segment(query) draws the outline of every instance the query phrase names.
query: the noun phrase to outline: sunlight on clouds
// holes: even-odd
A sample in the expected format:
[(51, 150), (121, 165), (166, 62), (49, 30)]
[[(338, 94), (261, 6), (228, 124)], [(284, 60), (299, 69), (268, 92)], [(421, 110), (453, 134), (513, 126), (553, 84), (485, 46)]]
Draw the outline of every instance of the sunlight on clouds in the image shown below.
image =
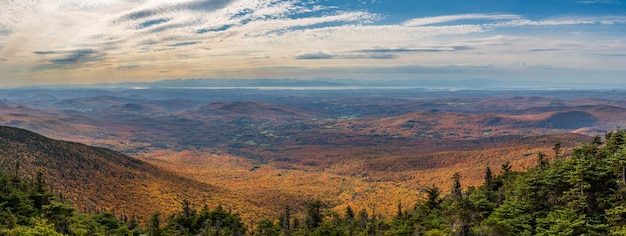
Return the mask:
[[(348, 9), (331, 1), (263, 0), (202, 0), (174, 1), (152, 0), (124, 1), (10, 1), (0, 9), (0, 75), (4, 77), (21, 77), (34, 83), (50, 82), (77, 83), (97, 81), (148, 80), (176, 77), (253, 77), (256, 72), (258, 76), (306, 78), (323, 72), (330, 77), (339, 71), (409, 67), (431, 67), (444, 68), (454, 64), (458, 68), (468, 67), (475, 71), (476, 66), (525, 68), (548, 67), (569, 69), (574, 68), (590, 70), (626, 70), (618, 64), (626, 63), (625, 58), (614, 53), (626, 51), (624, 40), (616, 40), (625, 34), (617, 29), (626, 25), (626, 16), (557, 16), (535, 20), (523, 14), (487, 13), (452, 14), (428, 17), (412, 16), (399, 21), (382, 23), (386, 16), (365, 7)], [(340, 73), (336, 76), (345, 76), (351, 73)], [(589, 26), (581, 30), (575, 26)]]

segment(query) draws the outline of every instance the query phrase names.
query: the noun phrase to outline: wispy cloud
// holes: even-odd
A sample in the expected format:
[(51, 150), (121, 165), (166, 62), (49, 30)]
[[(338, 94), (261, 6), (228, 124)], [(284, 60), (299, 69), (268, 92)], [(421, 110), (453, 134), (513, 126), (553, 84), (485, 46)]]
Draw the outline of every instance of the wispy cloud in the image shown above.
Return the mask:
[(546, 48), (544, 49), (541, 48), (537, 49), (531, 49), (527, 51), (534, 52), (544, 52), (557, 51), (561, 51), (561, 49), (555, 48)]
[(59, 65), (76, 65), (76, 64), (89, 62), (98, 61), (102, 60), (102, 56), (95, 51), (87, 50), (80, 50), (64, 56), (60, 58), (50, 60), (50, 62)]
[[(103, 60), (104, 54), (92, 49), (77, 49), (79, 50), (63, 51), (33, 51), (33, 54), (45, 56), (46, 57), (45, 61), (48, 62), (47, 66), (41, 67), (40, 68), (50, 69), (57, 67), (75, 67), (85, 63), (101, 61)], [(52, 58), (48, 57), (52, 56)]]
[(161, 24), (169, 21), (169, 19), (153, 19), (155, 20), (151, 20), (143, 22), (137, 25), (137, 29), (141, 29), (149, 27), (155, 25)]
[(240, 29), (249, 32), (247, 36), (259, 36), (271, 33), (280, 33), (290, 29), (300, 30), (307, 29), (302, 27), (319, 26), (313, 28), (325, 28), (329, 26), (328, 24), (339, 22), (343, 24), (350, 22), (354, 23), (369, 22), (377, 18), (377, 16), (366, 12), (344, 12), (336, 14), (317, 17), (313, 17), (293, 19), (289, 18), (273, 19), (250, 22), (242, 25)]
[(431, 17), (417, 18), (406, 21), (401, 25), (405, 26), (410, 27), (424, 26), (451, 22), (469, 20), (492, 20), (490, 21), (499, 20), (518, 20), (522, 17), (518, 15), (506, 14), (461, 14), (457, 15), (451, 15)]
[(592, 20), (590, 19), (571, 19), (549, 20), (542, 20), (538, 21), (525, 19), (519, 19), (521, 20), (516, 20), (505, 22), (490, 24), (487, 25), (492, 26), (502, 27), (509, 26), (514, 26), (518, 27), (521, 26), (551, 26), (572, 25), (580, 25), (600, 23), (603, 21)]
[(349, 54), (341, 54), (337, 55), (333, 54), (323, 53), (318, 53), (298, 55), (295, 59), (300, 60), (309, 60), (332, 59), (394, 59), (398, 57), (393, 54), (383, 54), (377, 53), (365, 54), (361, 53), (353, 54), (355, 53)]
[(614, 57), (626, 57), (626, 53), (595, 53), (591, 55), (599, 56)]
[(448, 47), (444, 47), (422, 48), (386, 48), (366, 49), (358, 50), (355, 52), (374, 53), (399, 53), (422, 52), (446, 52), (462, 50), (469, 50), (474, 49), (474, 47), (466, 46), (452, 46)]
[(579, 0), (578, 3), (583, 4), (621, 4), (621, 2), (617, 0)]
[[(593, 68), (599, 71), (620, 69), (620, 64), (626, 63), (619, 52), (626, 51), (625, 33), (621, 30), (626, 22), (626, 16), (613, 14), (590, 14), (583, 17), (572, 14), (551, 15), (520, 11), (509, 15), (507, 10), (469, 14), (437, 13), (430, 17), (374, 11), (382, 2), (363, 1), (356, 4), (344, 4), (339, 1), (259, 0), (182, 0), (173, 2), (161, 0), (133, 0), (89, 1), (61, 0), (57, 1), (12, 1), (0, 7), (0, 58), (5, 58), (0, 69), (0, 76), (15, 76), (13, 71), (20, 71), (20, 77), (33, 71), (30, 75), (46, 77), (56, 73), (59, 79), (70, 73), (81, 77), (80, 69), (89, 68), (102, 78), (164, 76), (158, 71), (168, 71), (167, 76), (183, 77), (232, 77), (245, 76), (305, 77), (322, 68), (329, 73), (345, 70), (363, 70), (367, 68), (416, 68), (415, 73), (432, 73), (466, 66), (479, 69), (465, 70), (475, 73), (493, 68), (537, 68), (541, 65), (558, 68)], [(566, 0), (559, 3), (583, 7), (593, 4), (597, 7), (617, 2), (602, 0)], [(402, 4), (402, 1), (392, 1), (384, 4)], [(276, 68), (275, 72), (259, 68)], [(296, 69), (283, 70), (284, 65)], [(429, 72), (428, 68), (439, 68)], [(44, 69), (47, 73), (36, 73)]]
[(198, 34), (202, 34), (210, 32), (216, 32), (225, 31), (232, 27), (234, 25), (222, 25), (222, 26), (210, 28), (205, 28), (196, 30), (196, 31)]
[(172, 4), (155, 4), (151, 6), (144, 7), (144, 9), (133, 10), (130, 12), (122, 16), (119, 20), (134, 20), (143, 19), (163, 14), (169, 12), (189, 10), (192, 11), (214, 11), (218, 9), (222, 8), (232, 2), (231, 0), (199, 0), (194, 1)]
[(307, 60), (326, 59), (331, 59), (336, 58), (336, 55), (329, 54), (319, 52), (321, 53), (306, 54), (300, 55), (296, 57), (296, 59), (301, 60)]
[(121, 69), (130, 70), (141, 67), (138, 65), (121, 65), (116, 68)]
[(59, 52), (51, 51), (33, 51), (34, 54), (41, 55), (57, 54), (59, 54)]
[(194, 41), (190, 42), (181, 42), (169, 45), (169, 46), (176, 47), (186, 46), (198, 44), (200, 42)]

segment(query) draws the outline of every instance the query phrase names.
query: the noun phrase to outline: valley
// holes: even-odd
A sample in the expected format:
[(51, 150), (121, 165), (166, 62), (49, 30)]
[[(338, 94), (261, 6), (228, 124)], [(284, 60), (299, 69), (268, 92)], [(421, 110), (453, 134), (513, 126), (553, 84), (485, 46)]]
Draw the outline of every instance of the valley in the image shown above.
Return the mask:
[[(355, 209), (376, 209), (384, 217), (392, 216), (399, 202), (409, 205), (424, 197), (423, 189), (435, 185), (447, 193), (451, 187), (453, 173), (461, 173), (463, 186), (478, 185), (482, 183), (486, 166), (498, 173), (504, 163), (509, 163), (515, 171), (536, 166), (538, 152), (543, 152), (550, 158), (569, 155), (572, 148), (623, 125), (626, 121), (626, 92), (610, 90), (510, 90), (346, 89), (342, 90), (184, 89), (180, 88), (34, 89), (0, 90), (0, 124), (26, 129), (52, 138), (115, 150), (130, 156), (121, 163), (134, 158), (147, 167), (137, 167), (130, 172), (146, 182), (124, 182), (120, 175), (98, 172), (102, 185), (92, 185), (85, 178), (83, 186), (67, 180), (63, 172), (52, 167), (45, 172), (54, 180), (52, 184), (64, 189), (64, 193), (86, 209), (93, 205), (105, 205), (113, 209), (129, 209), (122, 214), (137, 214), (146, 218), (155, 209), (141, 209), (124, 203), (131, 198), (159, 202), (158, 206), (168, 212), (177, 207), (183, 199), (189, 199), (196, 205), (222, 206), (238, 211), (248, 223), (275, 216), (286, 204), (301, 214), (309, 202), (319, 199), (336, 212), (350, 206)], [(96, 171), (90, 166), (64, 167), (82, 171), (81, 176)], [(19, 157), (2, 156), (5, 163)], [(118, 197), (120, 192), (132, 193), (128, 198)], [(559, 142), (561, 153), (555, 153), (553, 148)], [(96, 191), (108, 197), (92, 198)], [(57, 158), (66, 158), (67, 152), (61, 152)], [(34, 164), (23, 168), (40, 169)], [(78, 189), (91, 194), (78, 194)]]

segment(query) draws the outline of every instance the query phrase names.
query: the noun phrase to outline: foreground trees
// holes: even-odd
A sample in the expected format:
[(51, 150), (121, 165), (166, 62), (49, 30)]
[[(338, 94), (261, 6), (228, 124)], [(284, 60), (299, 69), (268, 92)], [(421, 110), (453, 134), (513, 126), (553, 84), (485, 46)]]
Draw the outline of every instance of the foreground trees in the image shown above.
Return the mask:
[(0, 235), (137, 235), (141, 232), (136, 221), (132, 220), (121, 221), (108, 212), (103, 212), (95, 214), (77, 214), (72, 206), (64, 200), (55, 198), (46, 185), (43, 174), (37, 173), (35, 178), (31, 179), (21, 176), (18, 162), (10, 173), (0, 171)]
[(544, 153), (537, 153), (537, 166), (524, 171), (513, 171), (508, 163), (503, 164), (498, 175), (488, 167), (485, 171), (485, 180), (482, 186), (464, 188), (460, 183), (461, 175), (454, 174), (450, 193), (444, 196), (438, 187), (433, 186), (424, 190), (425, 199), (398, 214), (391, 221), (384, 221), (368, 216), (368, 212), (363, 212), (360, 227), (352, 227), (352, 214), (338, 215), (328, 210), (323, 211), (323, 220), (317, 228), (306, 230), (311, 235), (626, 235), (626, 131), (621, 129), (606, 134), (604, 141), (597, 136), (592, 142), (578, 147), (566, 159), (557, 142), (555, 146), (555, 157), (550, 162)]
[(461, 175), (457, 173), (452, 176), (454, 184), (446, 196), (436, 185), (423, 189), (424, 198), (409, 208), (399, 204), (397, 214), (384, 221), (375, 211), (375, 205), (369, 209), (354, 209), (347, 207), (344, 212), (333, 212), (323, 201), (314, 201), (308, 204), (303, 212), (296, 212), (287, 205), (277, 219), (266, 218), (250, 226), (244, 225), (238, 215), (221, 207), (196, 209), (187, 201), (183, 201), (179, 212), (168, 216), (155, 213), (142, 229), (134, 218), (121, 220), (108, 211), (94, 214), (78, 214), (71, 205), (53, 196), (47, 188), (43, 174), (37, 174), (32, 180), (19, 175), (19, 164), (15, 164), (14, 171), (0, 172), (0, 235), (248, 235), (343, 235), (347, 236), (364, 235), (626, 235), (626, 131), (621, 129), (606, 134), (604, 140), (598, 137), (574, 150), (568, 157), (555, 147), (555, 157), (550, 161), (544, 153), (537, 153), (537, 166), (524, 171), (513, 171), (508, 163), (503, 164), (499, 172), (486, 167), (484, 181), (481, 186), (461, 187)]

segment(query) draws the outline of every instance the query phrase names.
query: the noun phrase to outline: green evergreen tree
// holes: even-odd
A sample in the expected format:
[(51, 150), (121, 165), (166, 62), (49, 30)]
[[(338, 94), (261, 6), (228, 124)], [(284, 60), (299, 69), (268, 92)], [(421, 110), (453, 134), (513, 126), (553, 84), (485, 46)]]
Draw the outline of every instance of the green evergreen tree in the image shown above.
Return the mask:
[(356, 217), (355, 213), (351, 207), (351, 206), (348, 205), (346, 209), (345, 215), (344, 217), (345, 225), (347, 233), (348, 236), (352, 236), (355, 235), (357, 228), (357, 222), (355, 218)]
[(49, 205), (46, 205), (42, 207), (43, 216), (50, 221), (50, 223), (54, 224), (55, 228), (59, 233), (66, 234), (70, 233), (70, 227), (71, 219), (74, 214), (74, 209), (71, 205), (56, 201), (52, 201)]
[(453, 178), (452, 178), (454, 182), (453, 184), (452, 191), (452, 197), (455, 198), (462, 198), (462, 187), (460, 181), (461, 176), (459, 172), (455, 172), (457, 173), (454, 173)]
[(308, 228), (312, 230), (320, 226), (321, 222), (322, 224), (323, 216), (321, 210), (322, 206), (322, 202), (320, 200), (316, 200), (308, 204), (307, 209), (307, 216), (305, 221)]
[(101, 212), (93, 215), (92, 217), (95, 222), (104, 227), (105, 233), (105, 234), (110, 235), (120, 230), (120, 227), (124, 227), (121, 221), (115, 217), (113, 213), (111, 212), (105, 211), (107, 212)]
[(494, 183), (493, 182), (493, 173), (489, 166), (487, 166), (485, 170), (485, 174), (484, 181), (483, 185), (487, 188), (492, 188)]
[(283, 208), (283, 212), (279, 217), (279, 225), (282, 229), (282, 232), (284, 236), (290, 236), (291, 234), (291, 210), (289, 206), (287, 205)]
[(161, 230), (160, 223), (160, 218), (161, 214), (160, 212), (156, 212), (151, 215), (148, 225), (148, 235), (151, 236), (159, 236), (163, 235), (162, 228)]
[(369, 217), (367, 212), (365, 209), (361, 209), (359, 212), (358, 217), (359, 227), (361, 231), (365, 231), (367, 229), (367, 225), (369, 220)]
[(32, 190), (31, 196), (30, 198), (33, 202), (35, 209), (40, 210), (42, 210), (42, 206), (50, 204), (50, 200), (51, 201), (53, 197), (45, 183), (45, 180), (42, 172), (37, 172), (36, 176)]
[(540, 151), (538, 152), (537, 153), (537, 166), (540, 168), (544, 168), (548, 165), (548, 161), (546, 160), (547, 156), (547, 155)]
[(561, 141), (558, 141), (558, 142), (554, 144), (553, 149), (555, 157), (555, 159), (557, 159), (561, 157)]
[(256, 229), (254, 235), (265, 236), (276, 236), (280, 235), (280, 231), (279, 227), (271, 220), (269, 219), (264, 219), (257, 223)]
[(427, 197), (426, 203), (428, 208), (431, 209), (438, 209), (441, 202), (440, 196), (441, 192), (439, 188), (435, 186), (431, 186), (431, 187), (426, 189)]

